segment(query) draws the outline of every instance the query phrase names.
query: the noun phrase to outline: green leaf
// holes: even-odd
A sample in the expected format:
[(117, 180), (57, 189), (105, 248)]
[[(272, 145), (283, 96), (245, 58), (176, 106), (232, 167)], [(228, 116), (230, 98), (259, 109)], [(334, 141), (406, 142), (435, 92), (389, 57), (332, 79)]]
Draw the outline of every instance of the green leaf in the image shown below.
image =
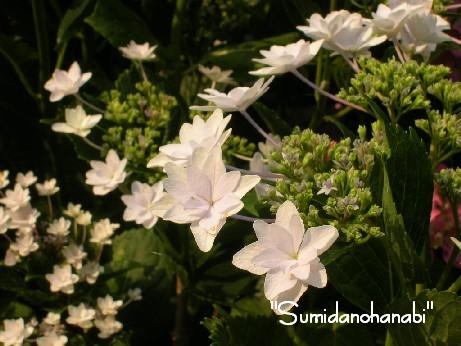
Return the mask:
[(389, 277), (389, 266), (384, 245), (382, 239), (373, 239), (363, 244), (354, 246), (346, 251), (343, 249), (340, 256), (331, 261), (327, 261), (326, 265), (329, 281), (345, 299), (365, 311), (370, 311), (370, 301), (374, 301), (374, 306), (377, 311), (384, 311), (390, 300), (391, 292)]
[[(439, 292), (436, 290), (423, 290), (415, 299), (415, 310), (417, 314), (425, 314), (425, 323), (399, 324), (392, 324), (389, 328), (394, 345), (402, 346), (439, 345), (461, 345), (461, 328), (459, 328), (459, 322), (461, 319), (461, 298), (455, 294), (450, 292)], [(412, 313), (412, 301), (408, 298), (401, 298), (394, 302), (390, 310), (393, 313), (405, 314)], [(433, 309), (427, 309), (427, 302), (433, 302)]]
[(57, 44), (59, 45), (63, 44), (69, 40), (80, 28), (80, 21), (82, 18), (86, 9), (95, 1), (93, 0), (83, 0), (79, 5), (74, 8), (68, 9), (64, 15), (59, 25), (57, 33)]
[(146, 42), (155, 43), (156, 41), (148, 26), (141, 17), (128, 7), (118, 0), (99, 0), (92, 14), (88, 17), (84, 21), (111, 43), (115, 47), (125, 46), (131, 40), (141, 43)]
[(386, 162), (386, 166), (389, 177), (389, 182), (392, 192), (392, 196), (396, 205), (397, 212), (402, 215), (404, 224), (406, 231), (414, 243), (418, 252), (422, 250), (426, 245), (428, 234), (429, 222), (432, 205), (433, 184), (431, 164), (430, 160), (426, 152), (425, 146), (412, 127), (407, 133), (399, 127), (392, 125), (388, 125), (386, 131), (386, 135), (391, 154), (390, 158)]

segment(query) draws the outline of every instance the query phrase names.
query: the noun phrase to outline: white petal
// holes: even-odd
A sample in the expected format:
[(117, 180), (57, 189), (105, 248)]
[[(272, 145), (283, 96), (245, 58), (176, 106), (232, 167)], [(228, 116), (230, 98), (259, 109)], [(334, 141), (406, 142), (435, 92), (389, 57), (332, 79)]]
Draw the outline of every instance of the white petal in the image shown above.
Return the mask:
[(268, 270), (268, 269), (257, 265), (253, 263), (253, 259), (260, 254), (263, 249), (258, 241), (253, 243), (246, 246), (236, 253), (233, 257), (232, 264), (237, 267), (241, 269), (246, 270), (254, 274), (259, 275), (265, 274)]
[(277, 269), (273, 270), (270, 270), (266, 275), (264, 286), (264, 291), (265, 295), (268, 300), (274, 300), (278, 295), (291, 289), (295, 286), (298, 280), (293, 277), (290, 273), (284, 273), (282, 270)]

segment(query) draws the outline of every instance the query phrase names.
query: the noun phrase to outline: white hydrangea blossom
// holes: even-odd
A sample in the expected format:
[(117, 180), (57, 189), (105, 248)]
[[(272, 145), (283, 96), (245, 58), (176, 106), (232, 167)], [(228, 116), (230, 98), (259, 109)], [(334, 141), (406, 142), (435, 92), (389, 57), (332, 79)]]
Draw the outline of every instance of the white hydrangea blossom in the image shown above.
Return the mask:
[(101, 297), (97, 298), (97, 306), (101, 314), (105, 316), (115, 315), (118, 313), (118, 309), (123, 305), (123, 301), (121, 300), (114, 300), (112, 296), (108, 295), (104, 296), (106, 297)]
[(152, 186), (135, 181), (132, 183), (130, 195), (123, 195), (121, 198), (126, 207), (122, 218), (126, 221), (134, 221), (138, 224), (142, 224), (147, 229), (152, 228), (157, 222), (159, 218), (163, 217), (165, 213), (172, 205), (173, 200), (170, 196), (164, 193), (163, 188), (163, 182), (160, 181)]
[(30, 200), (30, 194), (27, 188), (24, 189), (20, 184), (16, 184), (13, 190), (9, 189), (5, 191), (5, 197), (1, 198), (0, 202), (13, 212), (24, 206), (28, 204)]
[(36, 183), (37, 179), (37, 178), (32, 171), (28, 171), (27, 173), (19, 173), (16, 175), (15, 182), (22, 186), (20, 187), (27, 188)]
[(72, 134), (82, 137), (88, 136), (92, 128), (97, 125), (102, 118), (102, 114), (87, 115), (85, 111), (82, 106), (79, 105), (75, 108), (65, 108), (65, 122), (60, 122), (52, 124), (52, 130), (56, 132)]
[(55, 178), (51, 178), (53, 179), (46, 180), (42, 183), (37, 183), (36, 186), (37, 191), (40, 196), (51, 196), (55, 194), (60, 190), (59, 186), (57, 186), (57, 182)]
[(9, 213), (2, 207), (0, 207), (0, 234), (2, 234), (6, 233), (9, 227), (9, 223), (10, 217)]
[(91, 78), (92, 74), (91, 72), (84, 73), (82, 74), (80, 66), (77, 62), (73, 62), (68, 71), (61, 70), (57, 69), (53, 72), (52, 78), (45, 83), (45, 89), (51, 92), (50, 99), (51, 102), (55, 102), (60, 100), (68, 95), (72, 95), (78, 93), (79, 89)]
[(275, 223), (269, 224), (260, 220), (254, 222), (253, 226), (258, 240), (248, 245), (234, 255), (232, 263), (237, 267), (258, 275), (265, 275), (264, 293), (268, 300), (296, 302), (306, 290), (308, 286), (323, 287), (327, 284), (327, 273), (318, 256), (324, 252), (332, 245), (339, 235), (337, 229), (330, 225), (309, 228), (305, 231), (301, 217), (292, 202), (286, 201), (278, 209)]
[(164, 219), (183, 224), (190, 223), (192, 232), (199, 249), (205, 252), (210, 250), (218, 233), (225, 223), (227, 217), (235, 214), (243, 208), (242, 197), (260, 181), (260, 177), (252, 175), (242, 176), (239, 171), (227, 172), (222, 160), (220, 148), (215, 148), (209, 153), (205, 150), (198, 149), (194, 153), (188, 166), (183, 167), (170, 163), (164, 167), (168, 176), (164, 183), (166, 191), (174, 198), (174, 206), (166, 212)]
[(68, 324), (77, 326), (85, 330), (90, 329), (93, 325), (93, 321), (96, 315), (96, 311), (85, 304), (83, 302), (77, 306), (72, 305), (68, 306), (68, 318), (65, 320)]
[(202, 65), (199, 65), (198, 70), (199, 68), (199, 71), (213, 82), (216, 83), (226, 84), (230, 84), (234, 82), (232, 78), (230, 76), (232, 75), (233, 71), (234, 70), (223, 70), (218, 66), (214, 66), (210, 68), (208, 68)]
[(156, 58), (156, 54), (154, 52), (157, 46), (152, 46), (147, 42), (138, 45), (135, 41), (131, 40), (127, 46), (123, 47), (119, 47), (119, 49), (122, 53), (125, 58), (135, 61), (147, 61), (152, 60)]
[(78, 270), (82, 268), (83, 260), (87, 257), (87, 253), (84, 250), (82, 246), (77, 245), (73, 243), (67, 246), (66, 246), (62, 249), (62, 253), (65, 258), (67, 263), (71, 265), (76, 269)]
[(251, 74), (260, 76), (281, 74), (293, 71), (304, 65), (309, 63), (317, 54), (323, 44), (323, 40), (319, 40), (311, 43), (302, 39), (294, 43), (283, 46), (275, 45), (270, 47), (270, 50), (261, 50), (260, 53), (265, 58), (259, 59), (253, 59), (253, 61), (266, 65), (269, 67), (264, 67), (257, 70), (249, 72)]
[(78, 282), (79, 278), (78, 275), (72, 273), (72, 269), (71, 265), (53, 265), (53, 273), (44, 275), (50, 284), (50, 288), (51, 292), (62, 292), (66, 294), (72, 294), (74, 291), (74, 284)]
[(94, 323), (95, 325), (99, 330), (98, 337), (102, 339), (106, 339), (119, 332), (123, 327), (122, 323), (118, 321), (112, 316), (108, 316), (102, 319), (96, 319)]
[(9, 172), (8, 170), (2, 170), (4, 171), (0, 171), (0, 189), (2, 189), (6, 187), (10, 182), (8, 178)]
[(104, 271), (104, 267), (102, 266), (97, 262), (87, 262), (78, 273), (79, 275), (80, 281), (84, 281), (91, 285), (95, 284), (100, 274)]
[(115, 189), (125, 180), (126, 176), (125, 168), (127, 163), (126, 159), (120, 160), (116, 152), (112, 149), (110, 149), (106, 157), (105, 162), (92, 160), (90, 163), (92, 169), (86, 172), (86, 183), (93, 186), (93, 193), (96, 195), (105, 195)]
[(63, 217), (58, 218), (60, 219), (53, 220), (53, 222), (48, 226), (47, 231), (48, 234), (58, 237), (65, 237), (70, 233), (69, 229), (71, 225), (71, 222)]
[(121, 226), (119, 224), (111, 223), (109, 219), (106, 218), (101, 220), (94, 224), (93, 228), (91, 230), (91, 235), (90, 242), (100, 244), (112, 244), (111, 236), (115, 233), (113, 232)]
[(0, 342), (5, 346), (18, 346), (22, 345), (25, 340), (32, 334), (34, 329), (32, 326), (24, 324), (24, 320), (21, 318), (17, 319), (7, 319), (3, 321), (3, 329), (0, 333)]
[(37, 345), (40, 346), (63, 346), (67, 344), (68, 340), (67, 336), (63, 335), (60, 335), (53, 331), (48, 334), (40, 337), (36, 339)]
[(184, 166), (197, 148), (203, 148), (209, 151), (218, 146), (222, 146), (231, 133), (231, 129), (225, 130), (227, 125), (231, 119), (231, 115), (224, 117), (221, 109), (216, 109), (213, 113), (207, 120), (203, 120), (200, 116), (195, 116), (192, 123), (186, 123), (182, 124), (179, 134), (179, 143), (169, 144), (159, 147), (160, 153), (149, 162), (147, 167), (163, 167), (169, 162)]

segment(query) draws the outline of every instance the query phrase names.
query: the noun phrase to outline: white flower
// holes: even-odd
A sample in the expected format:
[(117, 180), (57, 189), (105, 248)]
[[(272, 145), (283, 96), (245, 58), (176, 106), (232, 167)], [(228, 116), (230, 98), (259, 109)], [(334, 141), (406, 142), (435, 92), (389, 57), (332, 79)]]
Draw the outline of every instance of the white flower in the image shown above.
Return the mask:
[(0, 207), (0, 234), (3, 234), (8, 230), (9, 226), (10, 215), (5, 211), (3, 207)]
[(406, 4), (416, 6), (419, 8), (422, 5), (425, 11), (428, 12), (432, 9), (433, 0), (389, 0), (388, 3), (390, 8), (393, 9), (401, 5), (402, 4)]
[(216, 109), (210, 117), (205, 121), (199, 116), (195, 116), (192, 124), (188, 123), (183, 124), (179, 132), (179, 143), (175, 144), (167, 144), (159, 148), (160, 153), (149, 162), (147, 167), (164, 167), (166, 163), (171, 162), (181, 165), (185, 165), (190, 158), (195, 149), (200, 148), (204, 148), (209, 151), (217, 146), (222, 146), (231, 133), (231, 129), (224, 131), (231, 118), (230, 115), (224, 118), (222, 110)]
[(82, 268), (82, 264), (83, 260), (87, 257), (87, 253), (83, 250), (82, 246), (79, 246), (73, 243), (65, 247), (61, 250), (65, 258), (67, 263), (71, 265), (76, 269), (78, 270)]
[(295, 43), (289, 44), (285, 46), (281, 46), (277, 45), (271, 46), (270, 50), (261, 50), (260, 53), (265, 57), (261, 59), (253, 59), (253, 61), (263, 64), (270, 66), (268, 67), (264, 67), (255, 71), (251, 71), (250, 74), (263, 76), (266, 75), (270, 75), (281, 74), (295, 70), (311, 61), (317, 54), (323, 43), (323, 40), (319, 40), (311, 43), (301, 39)]
[(20, 257), (18, 253), (9, 249), (8, 249), (5, 254), (4, 261), (5, 266), (11, 267), (16, 265), (20, 260)]
[(91, 235), (90, 242), (101, 244), (111, 244), (111, 240), (110, 238), (113, 234), (115, 230), (121, 226), (118, 224), (111, 224), (109, 219), (105, 218), (97, 222), (91, 230)]
[(95, 262), (88, 262), (88, 263), (84, 265), (82, 269), (79, 272), (80, 279), (81, 281), (85, 281), (89, 284), (95, 284), (100, 274), (104, 271), (104, 267), (100, 266), (99, 263)]
[(78, 93), (80, 87), (84, 84), (91, 78), (92, 74), (89, 72), (82, 74), (80, 67), (76, 61), (70, 67), (68, 71), (60, 70), (58, 69), (53, 72), (52, 78), (45, 83), (45, 89), (51, 92), (50, 99), (51, 102), (55, 102), (60, 100), (64, 97), (68, 95), (72, 95)]
[(47, 231), (48, 234), (53, 235), (59, 237), (65, 237), (69, 234), (69, 230), (71, 223), (69, 220), (67, 220), (63, 217), (60, 218), (55, 220), (48, 226)]
[(152, 186), (135, 181), (132, 184), (131, 189), (132, 195), (123, 195), (121, 198), (126, 207), (122, 218), (126, 221), (134, 221), (138, 224), (142, 224), (146, 228), (152, 228), (157, 222), (159, 217), (163, 217), (165, 213), (172, 205), (172, 198), (163, 192), (163, 182), (160, 181)]
[(214, 104), (215, 105), (199, 106), (193, 106), (189, 108), (193, 110), (211, 111), (219, 108), (226, 112), (239, 111), (244, 111), (263, 95), (269, 88), (269, 86), (274, 77), (272, 77), (266, 81), (262, 78), (255, 82), (252, 87), (236, 87), (226, 94), (215, 89), (210, 88), (203, 90), (208, 94), (198, 94), (199, 97)]
[(82, 137), (86, 137), (90, 133), (92, 128), (102, 119), (102, 114), (87, 115), (85, 111), (79, 104), (76, 108), (65, 108), (65, 122), (54, 123), (52, 126), (52, 130), (56, 132), (74, 134)]
[(3, 327), (4, 325), (3, 331), (0, 332), (0, 342), (5, 346), (19, 346), (23, 344), (24, 340), (28, 338), (33, 332), (33, 327), (29, 325), (25, 325), (23, 318), (13, 320), (13, 319), (7, 320), (9, 319), (3, 321)]
[(92, 216), (92, 214), (88, 211), (82, 211), (75, 219), (76, 224), (83, 226), (87, 226), (87, 225), (91, 224)]
[(59, 325), (61, 319), (61, 315), (58, 313), (49, 312), (43, 320), (43, 322), (51, 326), (54, 326)]
[(127, 163), (127, 159), (120, 160), (116, 152), (112, 149), (110, 149), (106, 157), (105, 162), (92, 160), (90, 163), (92, 169), (86, 172), (86, 183), (93, 186), (93, 191), (95, 195), (104, 195), (112, 191), (125, 180), (126, 176), (125, 168)]
[(328, 225), (308, 228), (306, 232), (301, 218), (292, 201), (286, 201), (278, 209), (275, 223), (269, 224), (262, 221), (255, 221), (253, 225), (258, 240), (248, 245), (234, 255), (232, 263), (237, 267), (258, 275), (266, 274), (264, 288), (265, 295), (268, 300), (296, 302), (307, 289), (309, 285), (321, 288), (327, 284), (327, 273), (318, 256), (328, 249), (338, 237), (338, 231), (332, 226)]
[(416, 54), (422, 55), (424, 59), (428, 59), (431, 53), (436, 50), (437, 44), (446, 41), (450, 41), (451, 37), (443, 32), (443, 30), (451, 29), (449, 23), (439, 16), (431, 13), (417, 13), (406, 20), (405, 24), (401, 29), (398, 35), (400, 46), (405, 53), (409, 56)]
[(68, 338), (64, 335), (60, 335), (53, 331), (48, 334), (44, 336), (42, 336), (36, 339), (36, 341), (38, 346), (63, 346), (67, 344)]
[(140, 288), (135, 288), (133, 289), (129, 289), (127, 293), (127, 295), (130, 301), (137, 301), (142, 300), (142, 292)]
[(40, 214), (40, 213), (29, 204), (28, 202), (27, 204), (14, 211), (9, 212), (10, 219), (10, 223), (9, 228), (14, 229), (19, 229), (23, 228), (26, 229), (30, 229), (34, 227)]
[(346, 57), (351, 57), (368, 54), (368, 49), (381, 43), (386, 40), (386, 36), (376, 36), (370, 20), (364, 18), (358, 13), (351, 13), (345, 10), (331, 12), (324, 18), (318, 13), (313, 14), (308, 20), (308, 26), (298, 26), (297, 29), (301, 31), (307, 36), (316, 40), (323, 39), (324, 41), (323, 45), (326, 49), (331, 50)]
[(83, 303), (82, 303), (77, 306), (71, 306), (73, 305), (68, 306), (68, 318), (65, 320), (68, 324), (77, 326), (85, 330), (90, 329), (93, 325), (93, 321), (97, 312), (93, 309), (88, 307)]
[(156, 58), (154, 51), (158, 46), (152, 46), (147, 42), (143, 44), (137, 44), (135, 41), (131, 40), (127, 46), (123, 47), (119, 47), (119, 49), (122, 53), (125, 58), (136, 61), (145, 61), (152, 60)]
[(103, 319), (99, 319), (95, 320), (95, 325), (99, 330), (98, 337), (102, 339), (105, 339), (117, 333), (123, 328), (123, 324), (115, 319), (113, 316), (108, 316)]
[(64, 214), (72, 218), (77, 218), (81, 213), (81, 204), (74, 204), (70, 202), (70, 204), (69, 202), (65, 211), (64, 209)]
[(237, 171), (227, 173), (223, 162), (220, 148), (216, 148), (209, 152), (199, 149), (195, 151), (187, 167), (181, 167), (169, 162), (165, 167), (166, 172), (168, 176), (165, 180), (164, 185), (166, 190), (174, 199), (174, 206), (165, 214), (164, 219), (178, 223), (191, 223), (191, 230), (199, 249), (205, 252), (210, 250), (218, 233), (225, 223), (227, 217), (236, 213), (243, 208), (242, 197), (260, 181), (260, 177), (251, 175), (243, 176)]
[(8, 170), (3, 170), (5, 171), (0, 171), (0, 189), (2, 189), (8, 185), (10, 181), (9, 180), (8, 178), (9, 172)]
[(23, 189), (20, 184), (15, 184), (14, 190), (9, 189), (5, 191), (5, 197), (0, 199), (0, 203), (4, 204), (8, 208), (12, 211), (15, 211), (24, 206), (27, 205), (30, 200), (30, 196), (28, 188)]
[(59, 265), (54, 265), (52, 274), (46, 274), (46, 278), (50, 283), (50, 288), (51, 292), (62, 292), (66, 294), (72, 294), (74, 291), (74, 285), (79, 279), (78, 275), (72, 274), (72, 267), (69, 265), (65, 265), (57, 266)]
[(416, 13), (422, 6), (417, 6), (411, 5), (406, 2), (404, 2), (394, 7), (389, 7), (383, 4), (379, 4), (376, 12), (372, 14), (373, 20), (372, 20), (375, 31), (381, 34), (385, 34), (391, 40), (395, 38), (408, 16)]
[(216, 83), (228, 84), (233, 83), (233, 79), (230, 77), (233, 72), (233, 70), (222, 70), (217, 66), (213, 66), (212, 68), (208, 68), (202, 65), (199, 65), (198, 70), (203, 74), (212, 81)]
[(10, 250), (16, 253), (21, 257), (25, 257), (39, 248), (38, 243), (35, 242), (34, 236), (31, 232), (29, 233), (21, 233), (19, 234), (14, 242), (10, 244)]
[(37, 181), (37, 178), (32, 171), (28, 171), (26, 174), (20, 173), (17, 174), (15, 179), (17, 183), (21, 185), (21, 187), (26, 188), (27, 188), (32, 185)]
[(109, 296), (111, 295), (107, 295), (103, 298), (97, 298), (97, 305), (99, 310), (101, 314), (106, 316), (109, 315), (116, 315), (118, 311), (119, 308), (123, 305), (123, 301), (121, 300), (114, 301), (113, 297)]
[(37, 191), (40, 196), (49, 196), (53, 195), (59, 191), (60, 189), (56, 184), (57, 182), (55, 178), (51, 178), (53, 179), (45, 180), (42, 184), (37, 182), (36, 187)]

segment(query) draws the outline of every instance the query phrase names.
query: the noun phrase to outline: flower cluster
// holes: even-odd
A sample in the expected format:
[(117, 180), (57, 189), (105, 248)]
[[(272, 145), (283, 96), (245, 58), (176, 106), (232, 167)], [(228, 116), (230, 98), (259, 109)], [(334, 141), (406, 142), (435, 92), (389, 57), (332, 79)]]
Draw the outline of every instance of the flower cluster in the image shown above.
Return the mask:
[(359, 138), (353, 141), (349, 138), (336, 142), (330, 139), (328, 135), (317, 134), (310, 130), (301, 131), (297, 128), (291, 135), (283, 138), (281, 148), (272, 152), (272, 163), (271, 171), (282, 174), (283, 178), (277, 179), (275, 187), (271, 189), (266, 198), (274, 210), (285, 200), (290, 200), (296, 205), (305, 224), (309, 227), (314, 227), (328, 224), (337, 228), (345, 237), (346, 241), (363, 242), (372, 237), (378, 237), (384, 235), (380, 229), (378, 218), (381, 213), (381, 208), (373, 202), (370, 186), (372, 170), (377, 155), (383, 155), (386, 151), (382, 137), (382, 125), (377, 122), (373, 124), (373, 137), (370, 141), (366, 141), (366, 131), (364, 127), (359, 127)]
[[(119, 225), (111, 223), (108, 218), (93, 222), (91, 213), (82, 209), (80, 204), (69, 203), (66, 209), (59, 212), (53, 204), (52, 198), (60, 189), (55, 178), (46, 180), (42, 183), (37, 183), (37, 178), (32, 171), (16, 174), (14, 187), (9, 189), (9, 171), (2, 171), (0, 175), (2, 182), (0, 217), (0, 232), (9, 243), (3, 262), (5, 266), (29, 267), (29, 262), (35, 259), (29, 257), (32, 253), (39, 252), (42, 258), (50, 257), (50, 268), (41, 268), (48, 271), (43, 277), (51, 293), (71, 297), (76, 292), (77, 284), (83, 290), (96, 283), (104, 268), (100, 263), (105, 244), (111, 244), (111, 238)], [(122, 324), (114, 319), (118, 309), (140, 298), (140, 290), (127, 292), (128, 298), (125, 304), (121, 301), (115, 301), (109, 296), (97, 299), (97, 310), (88, 308), (84, 303), (67, 306), (68, 316), (66, 320), (67, 325), (80, 327), (86, 330), (94, 325), (99, 331), (99, 338), (108, 338), (122, 329)], [(3, 321), (4, 328), (0, 333), (0, 341), (5, 345), (21, 345), (29, 338), (33, 337), (39, 345), (65, 345), (69, 339), (65, 336), (66, 326), (60, 322), (61, 318), (60, 314), (50, 312), (39, 325), (32, 321), (27, 324), (21, 319)], [(34, 184), (38, 198), (46, 198), (48, 210), (44, 213), (33, 207)], [(48, 221), (38, 218), (44, 214), (48, 214)], [(91, 299), (91, 294), (87, 294), (86, 299)], [(68, 302), (73, 300), (69, 297)]]

